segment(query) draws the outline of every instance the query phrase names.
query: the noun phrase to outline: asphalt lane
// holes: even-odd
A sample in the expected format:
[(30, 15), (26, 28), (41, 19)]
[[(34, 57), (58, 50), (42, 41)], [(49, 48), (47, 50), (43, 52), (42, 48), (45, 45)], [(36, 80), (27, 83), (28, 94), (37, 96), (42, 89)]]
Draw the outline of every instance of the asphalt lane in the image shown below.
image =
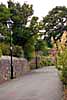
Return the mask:
[(34, 70), (30, 73), (24, 76), (17, 79), (15, 79), (2, 85), (0, 85), (0, 100), (62, 100), (63, 94), (63, 87), (62, 83), (59, 78), (58, 72), (55, 68), (51, 66), (52, 67), (48, 67), (44, 68), (46, 67), (40, 69)]

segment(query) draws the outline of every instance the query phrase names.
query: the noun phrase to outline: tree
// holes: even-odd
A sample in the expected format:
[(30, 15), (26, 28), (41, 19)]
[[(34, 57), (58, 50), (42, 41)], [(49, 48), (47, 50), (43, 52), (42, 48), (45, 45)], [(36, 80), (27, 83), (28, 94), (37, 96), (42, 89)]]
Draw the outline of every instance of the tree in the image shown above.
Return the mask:
[[(33, 5), (30, 5), (25, 3), (22, 5), (19, 3), (15, 3), (11, 0), (9, 0), (8, 3), (8, 7), (4, 6), (6, 5), (0, 4), (0, 32), (4, 35), (6, 36), (6, 41), (4, 42), (9, 43), (10, 41), (10, 34), (7, 28), (7, 23), (6, 23), (9, 18), (10, 17), (14, 22), (12, 30), (13, 32), (13, 36), (12, 34), (13, 39), (12, 39), (13, 41), (11, 42), (15, 45), (23, 46), (21, 47), (23, 48), (25, 57), (29, 58), (28, 57), (28, 52), (31, 53), (32, 53), (32, 50), (35, 50), (31, 48), (33, 48), (34, 44), (34, 43), (36, 40), (37, 36), (38, 37), (37, 33), (38, 35), (38, 30), (39, 26), (37, 20), (38, 22), (38, 17), (33, 16), (29, 21), (29, 19), (33, 14)], [(27, 27), (28, 22), (29, 24)], [(29, 47), (26, 46), (30, 46), (30, 48)], [(30, 49), (31, 49), (32, 49), (31, 51)], [(27, 49), (28, 48), (28, 51)]]
[(48, 34), (48, 39), (47, 39), (50, 44), (51, 42), (51, 38), (52, 36), (55, 41), (59, 39), (60, 39), (60, 38), (62, 35), (64, 30), (67, 30), (67, 9), (64, 5), (63, 7), (61, 6), (57, 6), (54, 8), (49, 12), (47, 16), (43, 17), (43, 27), (45, 30), (45, 34)]
[[(33, 15), (33, 8), (32, 7), (34, 6), (25, 3), (21, 6), (18, 2), (17, 4), (14, 5), (13, 3), (13, 7), (11, 3), (11, 6), (8, 5), (9, 8), (12, 16), (11, 16), (14, 22), (14, 26), (13, 31), (14, 35), (13, 33), (13, 41), (14, 39), (13, 43), (16, 45), (17, 44), (21, 46), (22, 46), (23, 50), (24, 50), (24, 54), (26, 58), (31, 58), (29, 57), (28, 56), (28, 52), (31, 56), (32, 51), (30, 51), (30, 49), (34, 48), (32, 47), (34, 44), (34, 40), (37, 38), (35, 38), (37, 34), (38, 30), (38, 22), (37, 24), (38, 17), (33, 16), (31, 20), (30, 21), (28, 20), (31, 15)], [(27, 28), (28, 21), (30, 24)], [(30, 47), (31, 48), (26, 47), (29, 46), (29, 45), (26, 44), (30, 44), (30, 46)], [(27, 50), (26, 48), (27, 48), (29, 49)], [(32, 40), (32, 45), (31, 43)]]
[(1, 3), (0, 6), (0, 33), (1, 33), (6, 36), (8, 32), (7, 31), (6, 21), (10, 16), (10, 11), (5, 5)]
[[(23, 47), (25, 57), (28, 59), (29, 57), (29, 60), (32, 56), (31, 57), (32, 53), (33, 51), (34, 53), (34, 48), (33, 47), (35, 42), (38, 37), (38, 30), (39, 32), (38, 25), (38, 21), (37, 23), (38, 17), (32, 17), (31, 22), (30, 20), (30, 24), (27, 28), (25, 24), (25, 26), (21, 26), (21, 24), (18, 29), (16, 26), (13, 36), (14, 40), (13, 38), (14, 42), (14, 44), (17, 44)], [(31, 50), (32, 50), (32, 51), (31, 52)]]

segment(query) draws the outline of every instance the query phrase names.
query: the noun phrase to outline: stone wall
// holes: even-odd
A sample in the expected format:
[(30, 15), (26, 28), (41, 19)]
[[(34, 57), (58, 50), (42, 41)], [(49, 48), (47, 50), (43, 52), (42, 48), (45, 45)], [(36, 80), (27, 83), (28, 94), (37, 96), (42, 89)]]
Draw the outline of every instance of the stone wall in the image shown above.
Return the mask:
[[(19, 77), (19, 76), (24, 74), (30, 71), (29, 65), (27, 60), (23, 58), (17, 58), (13, 57), (13, 73), (15, 79), (15, 77)], [(10, 57), (8, 56), (2, 56), (0, 59), (0, 83), (4, 81), (6, 81), (10, 79), (11, 70), (10, 61)]]

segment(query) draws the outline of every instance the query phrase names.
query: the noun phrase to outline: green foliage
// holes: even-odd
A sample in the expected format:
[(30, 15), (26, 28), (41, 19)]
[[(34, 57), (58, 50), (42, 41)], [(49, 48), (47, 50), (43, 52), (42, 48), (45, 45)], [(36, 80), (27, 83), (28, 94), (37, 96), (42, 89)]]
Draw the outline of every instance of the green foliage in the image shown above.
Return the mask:
[(34, 35), (39, 32), (39, 28), (38, 17), (33, 16), (31, 20), (30, 25), (31, 33), (34, 33), (31, 35)]
[(67, 66), (65, 66), (62, 71), (62, 80), (65, 85), (67, 85)]
[[(43, 28), (44, 28), (46, 32), (44, 33), (48, 34), (47, 42), (50, 44), (50, 43), (52, 44), (51, 42), (51, 38), (52, 36), (55, 41), (59, 39), (60, 39), (60, 38), (62, 35), (64, 30), (67, 30), (67, 25), (65, 26), (67, 18), (67, 8), (64, 6), (57, 6), (54, 8), (49, 12), (47, 16), (43, 17)], [(48, 45), (50, 46), (52, 45), (50, 45)]]
[[(17, 45), (22, 46), (22, 47), (24, 51), (25, 56), (26, 58), (30, 58), (32, 57), (33, 47), (31, 43), (31, 40), (32, 41), (34, 45), (34, 41), (37, 39), (35, 38), (38, 31), (38, 27), (39, 27), (37, 20), (38, 20), (38, 17), (33, 16), (30, 22), (29, 20), (28, 21), (29, 17), (31, 17), (33, 14), (33, 6), (25, 3), (22, 5), (19, 3), (15, 3), (11, 0), (9, 0), (8, 3), (8, 7), (5, 6), (7, 5), (1, 4), (0, 5), (0, 32), (6, 37), (5, 42), (5, 43), (1, 45), (4, 45), (0, 47), (2, 47), (3, 54), (6, 55), (10, 55), (9, 42), (10, 44), (10, 32), (8, 31), (6, 23), (9, 18), (10, 17), (14, 22), (12, 30), (13, 32), (12, 39), (13, 39), (12, 43), (13, 41), (13, 45)], [(14, 56), (21, 56), (21, 50), (22, 52), (21, 48), (17, 47), (13, 48), (16, 50), (12, 52), (14, 52)], [(29, 21), (30, 23), (30, 24), (27, 28), (27, 25)], [(19, 53), (17, 55), (17, 49), (19, 49)], [(30, 48), (26, 45), (29, 45), (29, 43), (31, 44), (30, 47)]]
[[(24, 55), (22, 47), (17, 45), (16, 46), (14, 45), (12, 50), (13, 56), (19, 57), (23, 57)], [(10, 45), (8, 45), (10, 44), (0, 43), (0, 47), (2, 51), (3, 56), (4, 55), (8, 55), (9, 57), (10, 53)]]
[[(53, 61), (52, 63), (50, 57), (46, 56), (41, 55), (43, 56), (37, 55), (37, 68), (45, 67), (49, 66), (53, 66), (54, 65)], [(29, 63), (30, 65), (31, 70), (32, 69), (36, 69), (36, 57), (35, 56), (32, 60), (31, 59)]]
[(47, 47), (47, 45), (45, 41), (41, 39), (39, 39), (36, 44), (36, 50), (39, 50), (44, 51)]
[(41, 39), (37, 40), (35, 47), (36, 52), (37, 51), (40, 51), (42, 53), (39, 55), (44, 55), (45, 56), (50, 55), (48, 53), (50, 48), (48, 48), (47, 42)]
[(17, 46), (13, 46), (13, 56), (18, 57), (24, 57), (24, 55), (23, 50), (21, 46), (15, 45)]
[(55, 64), (51, 61), (51, 60), (49, 56), (42, 56), (41, 59), (41, 66), (51, 66)]
[(63, 51), (64, 52), (60, 54), (57, 59), (57, 63), (59, 67), (62, 71), (62, 80), (64, 84), (67, 84), (67, 48)]
[(10, 48), (9, 44), (1, 43), (0, 42), (0, 47), (2, 51), (2, 54), (5, 55), (9, 55), (10, 53)]
[(3, 4), (0, 4), (0, 22), (5, 23), (4, 21), (6, 21), (10, 16), (10, 12), (8, 8)]
[(0, 58), (2, 55), (2, 51), (0, 47)]
[(67, 64), (67, 59), (66, 61), (67, 57), (67, 50), (66, 48), (63, 52), (58, 55), (57, 59), (57, 63), (58, 65), (62, 65), (64, 68)]
[(31, 60), (34, 56), (34, 46), (32, 44), (28, 43), (25, 45), (25, 51), (24, 49), (25, 53), (24, 51), (25, 55), (25, 58), (28, 58), (26, 59)]

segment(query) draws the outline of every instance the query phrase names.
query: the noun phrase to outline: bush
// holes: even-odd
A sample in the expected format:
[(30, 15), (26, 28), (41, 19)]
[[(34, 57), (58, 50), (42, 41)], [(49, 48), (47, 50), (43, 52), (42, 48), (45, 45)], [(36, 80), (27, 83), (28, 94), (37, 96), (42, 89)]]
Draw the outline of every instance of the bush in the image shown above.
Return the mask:
[(59, 67), (60, 69), (61, 67), (62, 74), (61, 78), (64, 84), (67, 85), (67, 48), (65, 48), (65, 49), (57, 58), (57, 63)]
[[(21, 46), (15, 45), (17, 46), (13, 45), (13, 49), (12, 50), (13, 56), (18, 57), (23, 57), (24, 55), (23, 51)], [(9, 57), (10, 53), (10, 44), (0, 43), (0, 45), (2, 52), (3, 55), (8, 55)], [(0, 50), (0, 52), (1, 52), (1, 51)]]
[(2, 50), (0, 48), (0, 58), (2, 55)]
[(10, 48), (9, 44), (1, 43), (0, 45), (2, 52), (3, 55), (9, 55), (10, 53)]
[(51, 60), (49, 56), (42, 56), (41, 59), (41, 66), (51, 66), (55, 64), (51, 61)]
[(18, 57), (24, 57), (24, 55), (23, 50), (21, 46), (15, 45), (17, 46), (13, 46), (13, 56)]
[(65, 85), (67, 85), (67, 66), (63, 68), (62, 73), (62, 80)]
[[(39, 56), (38, 54), (37, 61), (37, 67), (39, 68), (47, 66), (45, 67), (50, 66), (54, 65), (54, 63), (52, 63), (50, 58), (47, 56)], [(29, 62), (30, 64), (30, 68), (32, 69), (36, 69), (36, 57), (34, 58)]]

